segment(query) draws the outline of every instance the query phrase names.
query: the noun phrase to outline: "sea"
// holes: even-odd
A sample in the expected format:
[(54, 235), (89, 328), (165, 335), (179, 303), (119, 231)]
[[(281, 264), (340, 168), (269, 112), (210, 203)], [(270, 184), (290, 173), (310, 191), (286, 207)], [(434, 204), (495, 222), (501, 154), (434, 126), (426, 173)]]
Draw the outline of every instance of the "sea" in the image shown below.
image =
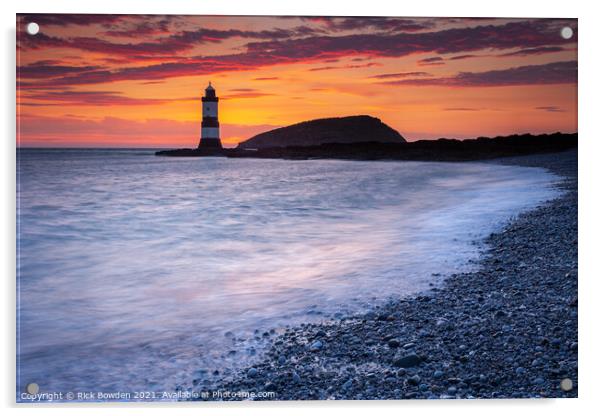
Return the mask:
[(160, 393), (198, 390), (259, 360), (274, 338), (289, 326), (331, 320), (364, 312), (388, 300), (412, 295), (438, 285), (450, 274), (473, 270), (483, 249), (482, 238), (501, 229), (515, 216), (558, 196), (558, 177), (541, 168), (510, 166), (493, 163), (456, 163), (393, 161), (292, 160), (156, 157), (153, 149), (23, 149), (17, 150), (17, 401), (24, 401), (22, 394), (30, 383), (36, 383), (41, 393), (93, 392), (110, 393), (154, 392), (146, 396), (126, 397), (118, 400), (168, 400)]

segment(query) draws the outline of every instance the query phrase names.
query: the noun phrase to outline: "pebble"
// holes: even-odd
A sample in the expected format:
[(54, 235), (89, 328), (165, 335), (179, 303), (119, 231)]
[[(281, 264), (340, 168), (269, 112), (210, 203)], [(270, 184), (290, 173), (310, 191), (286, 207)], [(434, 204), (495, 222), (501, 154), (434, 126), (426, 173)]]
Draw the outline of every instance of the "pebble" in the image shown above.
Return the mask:
[(422, 378), (418, 375), (414, 375), (408, 379), (408, 382), (413, 385), (418, 385), (420, 383), (421, 379)]
[(400, 357), (396, 358), (393, 363), (396, 367), (400, 367), (407, 368), (417, 366), (421, 363), (421, 359), (418, 355), (414, 354), (410, 354)]
[(398, 348), (400, 346), (400, 342), (399, 341), (395, 339), (392, 339), (388, 341), (388, 346), (391, 348)]
[(294, 383), (301, 383), (301, 378), (297, 372), (293, 372), (292, 375), (292, 379)]
[(310, 351), (314, 352), (318, 351), (323, 348), (323, 344), (320, 340), (313, 342), (310, 347)]

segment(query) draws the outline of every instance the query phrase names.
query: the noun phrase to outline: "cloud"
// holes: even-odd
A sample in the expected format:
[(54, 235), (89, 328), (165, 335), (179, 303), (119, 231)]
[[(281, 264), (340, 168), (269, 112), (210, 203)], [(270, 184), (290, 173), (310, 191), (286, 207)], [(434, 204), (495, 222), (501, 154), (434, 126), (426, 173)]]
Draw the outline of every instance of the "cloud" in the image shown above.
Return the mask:
[(137, 38), (158, 35), (162, 35), (170, 33), (170, 25), (171, 19), (167, 18), (163, 18), (159, 20), (147, 20), (141, 21), (135, 24), (124, 27), (113, 28), (109, 30), (102, 32), (101, 35), (107, 36), (127, 38)]
[(308, 20), (314, 23), (320, 24), (332, 31), (353, 31), (358, 30), (381, 31), (404, 32), (414, 32), (429, 29), (433, 27), (431, 19), (416, 19), (377, 17), (347, 17), (343, 18), (337, 17), (305, 17), (304, 19)]
[(222, 99), (228, 100), (233, 99), (245, 99), (258, 98), (270, 96), (274, 96), (275, 95), (270, 93), (254, 92), (240, 92), (242, 93), (228, 94), (221, 97), (219, 98)]
[[(142, 105), (157, 105), (180, 101), (193, 101), (199, 99), (195, 97), (187, 98), (164, 99), (144, 98), (138, 98), (128, 97), (119, 92), (109, 91), (75, 91), (68, 90), (64, 91), (50, 91), (35, 93), (29, 93), (21, 97), (21, 104), (30, 106), (55, 105), (60, 102), (63, 105), (92, 106), (119, 106)], [(31, 100), (38, 101), (45, 101), (49, 103), (32, 103)]]
[(253, 78), (253, 80), (258, 81), (262, 81), (277, 80), (280, 78), (278, 77), (256, 77), (258, 78)]
[(382, 66), (382, 64), (373, 62), (369, 63), (363, 64), (355, 64), (340, 66), (330, 66), (318, 67), (309, 69), (309, 71), (315, 72), (316, 71), (334, 70), (337, 69), (351, 69), (364, 68), (369, 67)]
[(527, 48), (516, 51), (498, 55), (499, 57), (520, 56), (538, 55), (548, 53), (552, 53), (565, 51), (566, 49), (562, 47), (554, 46), (545, 46), (543, 47)]
[(448, 58), (448, 60), (461, 60), (468, 59), (472, 58), (479, 57), (479, 55), (469, 54), (465, 54), (463, 55), (459, 55)]
[[(177, 53), (191, 51), (195, 46), (212, 43), (218, 43), (231, 38), (241, 38), (261, 40), (271, 40), (288, 39), (297, 36), (306, 36), (310, 32), (299, 27), (291, 29), (277, 29), (255, 31), (234, 29), (222, 30), (205, 28), (181, 31), (170, 35), (149, 39), (149, 30), (158, 30), (147, 22), (142, 22), (142, 28), (148, 32), (137, 33), (135, 27), (131, 29), (118, 31), (120, 36), (131, 38), (141, 38), (146, 40), (139, 42), (115, 42), (98, 37), (83, 36), (66, 38), (48, 35), (42, 32), (35, 36), (18, 36), (18, 48), (35, 50), (45, 48), (66, 48), (98, 53), (107, 53), (114, 59), (121, 56), (130, 58), (147, 59), (161, 57), (175, 58)], [(165, 33), (161, 26), (156, 33)]]
[(33, 79), (43, 79), (59, 77), (63, 76), (88, 72), (103, 69), (98, 66), (71, 66), (56, 64), (56, 61), (41, 61), (25, 66), (18, 66), (16, 70), (18, 78)]
[(204, 60), (185, 60), (181, 62), (165, 63), (136, 67), (129, 67), (113, 70), (106, 69), (69, 74), (59, 78), (46, 80), (33, 83), (24, 82), (18, 78), (18, 84), (19, 88), (54, 88), (61, 86), (71, 86), (108, 83), (120, 81), (143, 80), (147, 81), (152, 80), (162, 80), (181, 76), (202, 75), (211, 74), (219, 72), (245, 70), (250, 68), (235, 62), (218, 62), (211, 58)]
[(538, 65), (523, 66), (499, 70), (495, 70), (482, 72), (461, 72), (452, 77), (409, 79), (383, 82), (381, 84), (396, 85), (433, 86), (464, 87), (486, 87), (530, 85), (564, 84), (577, 82), (577, 61), (564, 61)]
[(380, 74), (369, 77), (369, 78), (380, 79), (402, 78), (409, 77), (428, 77), (433, 75), (429, 73), (421, 71), (415, 71), (413, 72), (406, 72), (394, 73)]
[(564, 112), (566, 111), (557, 106), (541, 106), (539, 107), (535, 107), (535, 109), (548, 112)]
[(444, 64), (443, 60), (444, 61), (442, 57), (429, 57), (431, 58), (427, 58), (417, 61), (418, 65), (423, 66), (438, 65), (442, 65)]
[(163, 80), (159, 80), (157, 81), (148, 81), (140, 82), (141, 85), (151, 85), (162, 84), (166, 82)]
[(96, 24), (101, 24), (103, 25), (112, 24), (131, 17), (127, 15), (109, 14), (56, 14), (18, 14), (17, 17), (24, 22), (34, 22), (40, 25), (41, 29), (47, 26), (58, 26), (63, 27), (77, 25), (82, 25), (86, 26)]
[[(386, 33), (352, 34), (336, 36), (311, 36), (300, 38), (292, 38), (296, 31), (279, 29), (260, 31), (222, 30), (203, 29), (182, 32), (150, 41), (137, 43), (116, 43), (91, 37), (65, 39), (38, 34), (34, 43), (29, 37), (22, 38), (23, 45), (33, 48), (67, 47), (93, 52), (110, 54), (109, 58), (125, 58), (133, 61), (162, 57), (166, 62), (104, 70), (90, 71), (65, 75), (46, 84), (75, 85), (106, 83), (127, 80), (158, 80), (176, 77), (212, 74), (223, 72), (253, 70), (268, 66), (293, 63), (309, 63), (344, 57), (400, 57), (416, 54), (430, 53), (449, 54), (483, 50), (523, 49), (559, 46), (576, 42), (576, 35), (569, 42), (558, 35), (558, 25), (563, 24), (574, 24), (574, 20), (539, 19), (514, 21), (505, 24), (468, 27), (416, 33)], [(246, 43), (244, 52), (215, 56), (182, 56), (181, 52), (188, 51), (196, 45), (205, 42), (213, 42), (233, 36), (265, 39)]]
[(298, 39), (289, 39), (278, 41), (252, 42), (247, 45), (248, 53), (257, 55), (266, 54), (276, 60), (280, 57), (290, 60), (299, 60), (320, 57), (324, 59), (352, 55), (364, 55), (384, 57), (399, 57), (419, 53), (429, 53), (448, 54), (490, 49), (501, 49), (524, 48), (574, 43), (577, 39), (565, 40), (559, 36), (554, 23), (545, 20), (512, 21), (502, 25), (492, 25), (458, 28), (435, 31), (415, 33), (381, 34), (354, 34), (342, 36), (321, 36)]
[(443, 108), (443, 111), (463, 111), (461, 112), (470, 111), (477, 111), (481, 110), (477, 108), (465, 107), (446, 107), (448, 108)]

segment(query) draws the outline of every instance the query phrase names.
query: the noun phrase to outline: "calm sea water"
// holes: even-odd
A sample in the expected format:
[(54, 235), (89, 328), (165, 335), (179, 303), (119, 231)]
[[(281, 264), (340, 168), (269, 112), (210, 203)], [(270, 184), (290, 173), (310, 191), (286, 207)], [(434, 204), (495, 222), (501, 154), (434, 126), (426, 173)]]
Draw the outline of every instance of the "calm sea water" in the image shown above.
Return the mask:
[(287, 324), (316, 321), (362, 311), (380, 301), (421, 291), (451, 273), (468, 270), (479, 251), (473, 242), (494, 231), (516, 214), (555, 196), (554, 176), (541, 169), (478, 163), (299, 161), (210, 158), (159, 158), (148, 150), (25, 150), (18, 152), (18, 389), (22, 392), (26, 383), (37, 382), (42, 392), (61, 391), (174, 391), (175, 387), (190, 388), (193, 378), (208, 383), (214, 371), (227, 372), (260, 357), (264, 345)]

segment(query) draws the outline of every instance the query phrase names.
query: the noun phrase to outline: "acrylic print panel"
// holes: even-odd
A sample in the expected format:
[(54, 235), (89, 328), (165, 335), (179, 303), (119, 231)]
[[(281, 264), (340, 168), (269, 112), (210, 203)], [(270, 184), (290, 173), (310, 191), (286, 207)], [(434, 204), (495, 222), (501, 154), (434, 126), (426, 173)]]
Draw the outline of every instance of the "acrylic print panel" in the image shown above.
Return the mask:
[(25, 14), (17, 16), (17, 402), (120, 401), (534, 398), (577, 396), (577, 20), (531, 18), (325, 17)]

